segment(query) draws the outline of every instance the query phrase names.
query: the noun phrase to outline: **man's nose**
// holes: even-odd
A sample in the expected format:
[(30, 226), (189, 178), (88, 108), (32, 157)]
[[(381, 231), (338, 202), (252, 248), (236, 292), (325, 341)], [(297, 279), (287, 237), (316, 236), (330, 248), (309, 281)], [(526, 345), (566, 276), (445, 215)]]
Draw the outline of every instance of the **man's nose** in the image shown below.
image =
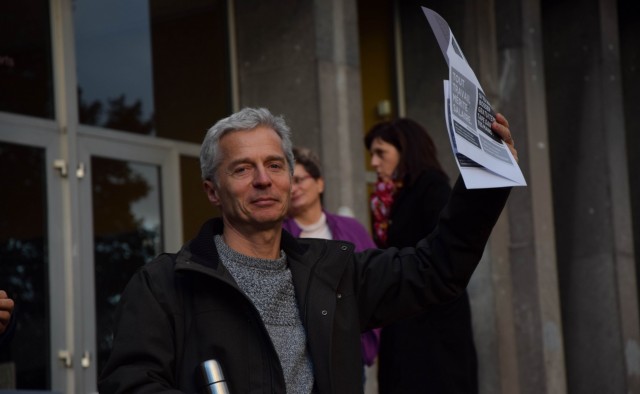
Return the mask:
[(262, 187), (267, 186), (271, 184), (271, 178), (268, 173), (265, 167), (257, 167), (254, 173), (254, 177), (253, 182), (255, 186), (260, 186)]

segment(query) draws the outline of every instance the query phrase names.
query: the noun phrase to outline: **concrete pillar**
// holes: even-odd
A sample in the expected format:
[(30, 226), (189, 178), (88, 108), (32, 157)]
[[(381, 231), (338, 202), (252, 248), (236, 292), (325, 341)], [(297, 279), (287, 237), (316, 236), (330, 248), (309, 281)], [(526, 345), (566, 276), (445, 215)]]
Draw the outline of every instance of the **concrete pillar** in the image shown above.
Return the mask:
[[(478, 356), (480, 393), (518, 393), (518, 372), (516, 358), (516, 349), (509, 252), (509, 224), (507, 215), (503, 215), (495, 229), (488, 250), (473, 276), (468, 288), (472, 309), (474, 335)], [(420, 9), (421, 2), (399, 2), (402, 37), (403, 72), (405, 77), (404, 96), (406, 103), (406, 115), (425, 125), (438, 147), (440, 160), (452, 179), (458, 176), (458, 170), (453, 158), (444, 120), (442, 80), (449, 78), (447, 65), (423, 14)], [(443, 16), (450, 26), (491, 102), (500, 103), (493, 2), (464, 2), (432, 1), (428, 6)], [(507, 112), (511, 118), (518, 115)]]
[(625, 131), (620, 72), (617, 15), (617, 2), (599, 0), (558, 2), (543, 0), (543, 26), (548, 34), (545, 38), (545, 69), (547, 77), (547, 102), (552, 160), (558, 263), (562, 304), (569, 390), (576, 393), (627, 392), (640, 392), (640, 357), (637, 296), (625, 138)]
[(324, 196), (325, 205), (334, 212), (343, 207), (351, 209), (360, 222), (369, 228), (369, 218), (368, 199), (365, 180), (364, 138), (362, 107), (362, 95), (360, 73), (357, 15), (357, 0), (315, 0), (315, 22), (318, 91), (318, 108), (320, 116), (320, 142), (325, 178), (327, 185)]
[(341, 1), (337, 0), (325, 1), (300, 0), (287, 2), (243, 0), (234, 2), (237, 43), (240, 106), (266, 106), (275, 113), (284, 115), (294, 134), (294, 143), (314, 149), (321, 157), (326, 185), (324, 204), (329, 210), (335, 212), (341, 207), (349, 207), (363, 224), (368, 225), (368, 210), (366, 202), (365, 172), (358, 50), (356, 0)]
[(550, 163), (545, 95), (545, 79), (541, 39), (540, 7), (538, 0), (497, 0), (495, 5), (500, 76), (499, 97), (496, 108), (508, 116), (519, 153), (521, 167), (528, 183), (527, 188), (516, 188), (512, 194), (508, 208), (509, 218), (511, 277), (513, 293), (512, 307), (514, 316), (519, 393), (566, 393), (562, 328), (555, 248), (554, 213), (551, 186)]
[[(555, 241), (546, 121), (545, 93), (538, 2), (496, 0), (456, 2), (432, 1), (428, 6), (442, 15), (449, 24), (494, 107), (508, 117), (520, 155), (520, 164), (529, 184), (528, 188), (515, 188), (505, 214), (494, 231), (488, 252), (475, 273), (469, 287), (474, 319), (474, 331), (479, 358), (479, 379), (482, 393), (561, 393), (566, 391), (561, 320), (555, 253)], [(419, 2), (402, 2), (400, 19), (403, 26), (403, 58), (407, 115), (425, 124), (438, 144), (442, 160), (450, 173), (455, 176), (458, 172), (452, 159), (443, 119), (442, 80), (448, 78), (446, 64), (421, 13), (415, 11)]]
[(316, 40), (314, 30), (310, 28), (315, 22), (313, 0), (303, 0), (290, 2), (243, 0), (234, 2), (237, 62), (240, 107), (251, 106), (263, 106), (269, 108), (274, 114), (283, 114), (292, 130), (295, 143), (314, 148), (320, 145), (320, 115), (318, 111), (318, 89), (316, 57)]
[(640, 260), (640, 254), (636, 252), (640, 250), (640, 115), (640, 65), (640, 25), (637, 20), (640, 15), (640, 3), (633, 0), (619, 0), (618, 4), (620, 51), (622, 78), (624, 117), (625, 121), (627, 154), (627, 167), (629, 176), (634, 242), (634, 246), (636, 266), (636, 283), (639, 273), (637, 269)]
[(496, 15), (499, 64), (500, 70), (499, 99), (496, 108), (508, 115), (519, 150), (520, 164), (528, 183), (527, 188), (514, 189), (508, 209), (509, 217), (511, 277), (519, 393), (561, 393), (566, 392), (562, 330), (555, 251), (554, 216), (552, 201), (549, 151), (545, 97), (545, 80), (542, 54), (539, 3), (535, 0), (512, 1), (496, 0)]
[[(413, 119), (425, 126), (437, 147), (439, 160), (452, 181), (457, 177), (458, 170), (453, 157), (444, 119), (443, 88), (443, 80), (448, 78), (448, 67), (424, 15), (420, 7), (425, 2), (417, 1), (398, 1), (399, 20), (401, 31), (402, 61), (404, 80), (403, 86), (400, 90), (403, 95), (406, 108), (403, 115)], [(439, 13), (450, 25), (456, 37), (466, 31), (463, 21), (464, 9), (464, 2), (453, 2), (445, 0), (430, 1), (428, 7)], [(466, 53), (466, 45), (462, 49)]]
[[(442, 81), (448, 78), (448, 67), (439, 47), (425, 17), (420, 8), (421, 2), (417, 1), (407, 2), (398, 2), (401, 30), (402, 60), (404, 80), (403, 91), (406, 105), (406, 115), (424, 125), (437, 146), (440, 161), (453, 182), (459, 172), (454, 160), (444, 120), (443, 87)], [(475, 273), (468, 288), (472, 310), (474, 338), (478, 357), (478, 372), (480, 393), (501, 393), (501, 366), (499, 346), (503, 340), (498, 335), (497, 318), (508, 314), (498, 314), (496, 308), (496, 289), (493, 282), (496, 277), (494, 253), (486, 253)], [(465, 39), (477, 33), (474, 19), (465, 17), (471, 2), (432, 1), (427, 6), (439, 13), (448, 23), (461, 46), (466, 58), (470, 60), (485, 89), (483, 77), (491, 73), (487, 68), (483, 69), (483, 76), (478, 75), (476, 42), (470, 42)], [(499, 290), (501, 295), (506, 292)]]

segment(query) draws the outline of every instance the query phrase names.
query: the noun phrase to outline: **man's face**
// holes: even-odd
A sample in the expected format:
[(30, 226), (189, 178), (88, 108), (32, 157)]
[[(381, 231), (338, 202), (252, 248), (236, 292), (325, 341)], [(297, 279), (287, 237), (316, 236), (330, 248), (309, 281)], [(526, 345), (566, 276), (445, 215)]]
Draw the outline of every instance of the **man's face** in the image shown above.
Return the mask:
[(281, 139), (273, 129), (265, 127), (259, 127), (253, 130), (229, 132), (221, 138), (219, 148), (223, 159), (216, 172), (217, 185), (209, 180), (204, 182), (207, 195), (210, 201), (221, 209), (225, 223), (240, 231), (250, 231), (270, 229), (279, 225), (286, 214), (291, 192), (291, 177), (286, 158), (281, 146)]

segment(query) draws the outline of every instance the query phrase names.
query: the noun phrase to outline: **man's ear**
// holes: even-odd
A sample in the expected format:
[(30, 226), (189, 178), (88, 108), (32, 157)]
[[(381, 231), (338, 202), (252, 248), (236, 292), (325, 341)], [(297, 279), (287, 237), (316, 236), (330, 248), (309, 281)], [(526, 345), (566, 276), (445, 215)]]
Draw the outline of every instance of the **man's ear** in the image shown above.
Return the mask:
[(207, 197), (212, 204), (212, 205), (216, 206), (220, 206), (220, 198), (218, 192), (218, 191), (214, 182), (209, 180), (205, 180), (203, 183), (203, 187), (207, 196)]

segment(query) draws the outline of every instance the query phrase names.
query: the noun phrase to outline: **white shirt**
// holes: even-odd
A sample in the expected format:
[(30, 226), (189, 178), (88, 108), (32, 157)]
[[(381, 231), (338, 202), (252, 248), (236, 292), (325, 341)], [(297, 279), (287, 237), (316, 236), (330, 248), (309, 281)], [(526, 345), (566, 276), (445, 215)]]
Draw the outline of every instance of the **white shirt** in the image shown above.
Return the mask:
[(296, 221), (296, 224), (300, 227), (302, 231), (300, 235), (301, 238), (312, 238), (329, 239), (333, 239), (331, 232), (327, 224), (326, 220), (326, 216), (323, 211), (319, 220), (315, 223), (308, 225), (304, 225)]

